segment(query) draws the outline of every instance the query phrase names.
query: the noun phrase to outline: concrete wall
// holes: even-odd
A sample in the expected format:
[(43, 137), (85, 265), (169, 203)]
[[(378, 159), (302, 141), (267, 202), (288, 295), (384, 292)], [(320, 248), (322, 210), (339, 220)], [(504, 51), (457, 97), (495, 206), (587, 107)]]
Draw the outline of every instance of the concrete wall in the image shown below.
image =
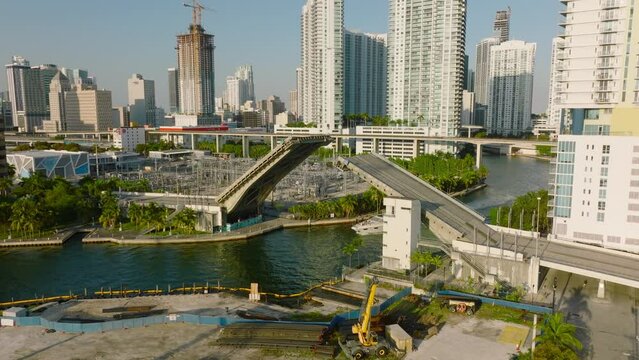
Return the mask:
[(384, 198), (385, 212), (383, 218), (383, 245), (382, 254), (383, 258), (382, 262), (384, 267), (393, 270), (409, 270), (411, 267), (411, 255), (417, 248), (417, 244), (421, 234), (421, 204), (418, 200), (414, 200), (395, 198)]

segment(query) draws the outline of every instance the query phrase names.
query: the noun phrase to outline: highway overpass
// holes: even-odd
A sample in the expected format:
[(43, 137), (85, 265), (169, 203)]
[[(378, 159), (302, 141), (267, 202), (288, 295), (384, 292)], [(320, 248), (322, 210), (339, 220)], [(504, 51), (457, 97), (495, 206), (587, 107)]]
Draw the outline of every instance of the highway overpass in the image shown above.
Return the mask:
[[(376, 154), (367, 154), (355, 157), (339, 159), (342, 164), (388, 195), (420, 200), (426, 221), (431, 229), (441, 238), (448, 240), (443, 246), (466, 253), (465, 260), (471, 262), (469, 265), (484, 276), (494, 274), (494, 270), (485, 265), (478, 259), (483, 254), (487, 257), (504, 257), (504, 254), (514, 254), (513, 259), (523, 261), (531, 267), (530, 274), (538, 274), (540, 266), (566, 271), (628, 286), (639, 288), (639, 255), (631, 254), (589, 246), (520, 235), (515, 232), (498, 232), (486, 224), (484, 217), (457, 200), (447, 195), (388, 160)], [(531, 289), (536, 293), (539, 279), (533, 275), (528, 279)]]

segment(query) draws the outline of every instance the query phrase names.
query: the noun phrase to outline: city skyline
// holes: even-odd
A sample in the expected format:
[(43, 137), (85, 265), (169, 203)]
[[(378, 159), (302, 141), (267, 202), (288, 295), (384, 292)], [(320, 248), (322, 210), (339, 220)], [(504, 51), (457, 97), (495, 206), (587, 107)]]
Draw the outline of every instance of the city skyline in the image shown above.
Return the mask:
[[(113, 106), (127, 104), (127, 80), (132, 73), (139, 73), (156, 82), (157, 105), (169, 110), (167, 68), (176, 67), (174, 36), (187, 31), (192, 11), (183, 7), (181, 1), (153, 4), (153, 9), (143, 2), (131, 4), (121, 0), (115, 0), (106, 4), (86, 4), (73, 0), (68, 5), (81, 4), (89, 14), (100, 13), (100, 17), (90, 16), (72, 19), (63, 7), (37, 0), (27, 2), (4, 4), (5, 12), (29, 11), (34, 22), (17, 35), (5, 39), (5, 45), (0, 51), (0, 59), (9, 64), (13, 55), (22, 55), (34, 65), (52, 63), (62, 67), (89, 69), (91, 75), (98, 77), (99, 87), (113, 91)], [(295, 88), (295, 70), (300, 64), (299, 30), (301, 11), (305, 0), (296, 0), (286, 6), (274, 6), (255, 0), (215, 3), (208, 1), (204, 4), (216, 10), (203, 12), (203, 26), (215, 37), (216, 47), (216, 94), (221, 95), (226, 84), (221, 79), (242, 64), (252, 64), (255, 72), (256, 99), (262, 99), (274, 94), (286, 99), (289, 91)], [(475, 44), (491, 34), (495, 12), (508, 6), (512, 7), (511, 38), (538, 43), (538, 51), (533, 108), (533, 112), (545, 112), (547, 103), (551, 40), (560, 31), (558, 13), (562, 3), (555, 0), (543, 0), (535, 4), (522, 0), (493, 0), (489, 5), (470, 0), (468, 6), (466, 52), (474, 60)], [(388, 31), (388, 0), (350, 0), (345, 2), (345, 25), (347, 29), (366, 32), (384, 33)], [(278, 40), (278, 45), (254, 50), (262, 43), (258, 35), (266, 32)], [(237, 29), (235, 18), (229, 14), (240, 14), (251, 19), (252, 28)], [(6, 32), (19, 27), (18, 17), (11, 17), (0, 25), (0, 31)], [(534, 19), (539, 17), (557, 19), (541, 28)], [(137, 20), (146, 12), (152, 12), (151, 22), (142, 24)], [(0, 89), (7, 90), (6, 73), (0, 76)], [(74, 38), (74, 42), (50, 41), (51, 37), (63, 39)], [(252, 12), (239, 11), (244, 8), (252, 8)], [(93, 31), (76, 31), (88, 27)], [(41, 34), (46, 32), (48, 36), (46, 41)], [(49, 19), (56, 19), (55, 27)], [(77, 47), (82, 43), (82, 51)]]

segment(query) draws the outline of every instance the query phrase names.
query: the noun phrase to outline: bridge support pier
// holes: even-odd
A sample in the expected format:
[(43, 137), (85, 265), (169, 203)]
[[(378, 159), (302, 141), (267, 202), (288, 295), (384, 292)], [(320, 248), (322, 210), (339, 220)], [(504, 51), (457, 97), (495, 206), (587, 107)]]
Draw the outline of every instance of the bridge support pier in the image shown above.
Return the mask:
[(459, 252), (453, 251), (451, 253), (451, 272), (455, 279), (461, 279), (463, 276), (462, 272), (463, 268), (463, 261)]
[(481, 165), (482, 149), (482, 145), (478, 143), (477, 145), (476, 154), (476, 168), (479, 169)]
[(195, 134), (191, 134), (191, 146), (192, 150), (195, 150), (196, 149)]
[(271, 151), (274, 150), (277, 145), (277, 140), (275, 136), (271, 136), (270, 139), (270, 143)]
[(597, 295), (597, 299), (598, 298), (602, 299), (605, 298), (605, 281), (602, 279), (599, 280)]
[(247, 136), (242, 136), (241, 141), (242, 139), (242, 155), (244, 158), (248, 158), (249, 156), (249, 145), (250, 143)]
[(379, 154), (379, 140), (378, 138), (374, 138), (373, 141), (373, 153)]
[(530, 260), (528, 275), (528, 280), (529, 290), (534, 294), (538, 294), (539, 282), (540, 258), (533, 256)]

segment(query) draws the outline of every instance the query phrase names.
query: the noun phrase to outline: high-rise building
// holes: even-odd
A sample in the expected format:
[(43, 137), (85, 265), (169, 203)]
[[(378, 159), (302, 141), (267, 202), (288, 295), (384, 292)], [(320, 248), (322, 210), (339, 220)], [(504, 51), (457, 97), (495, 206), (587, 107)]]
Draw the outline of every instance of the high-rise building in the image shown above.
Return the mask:
[(145, 80), (141, 74), (133, 74), (131, 78), (128, 79), (128, 98), (130, 111), (130, 120), (140, 125), (144, 125), (155, 126), (156, 120), (155, 86), (154, 80)]
[(179, 81), (179, 110), (181, 115), (185, 115), (189, 118), (179, 119), (180, 124), (199, 125), (212, 124), (215, 114), (215, 100), (214, 44), (214, 36), (206, 33), (204, 29), (199, 22), (199, 8), (194, 8), (194, 22), (189, 27), (189, 33), (177, 35), (177, 46)]
[(506, 10), (497, 11), (493, 25), (493, 31), (495, 32), (495, 36), (501, 41), (499, 42), (505, 42), (510, 40), (510, 24), (511, 10), (509, 6)]
[(476, 64), (474, 78), (474, 89), (476, 105), (475, 118), (476, 124), (483, 125), (486, 121), (488, 98), (488, 90), (490, 82), (490, 60), (491, 48), (494, 46), (499, 45), (500, 41), (499, 38), (493, 37), (482, 39), (476, 47)]
[(4, 129), (8, 129), (13, 128), (12, 113), (12, 105), (10, 100), (9, 91), (0, 92), (0, 110), (4, 118)]
[(83, 88), (77, 88), (65, 93), (65, 98), (64, 103), (65, 111), (66, 129), (69, 131), (107, 131), (112, 127), (112, 104), (111, 91), (105, 90), (98, 90), (91, 87)]
[(251, 65), (242, 65), (237, 68), (235, 75), (238, 79), (242, 80), (242, 85), (244, 88), (241, 92), (241, 94), (246, 94), (246, 97), (241, 99), (243, 103), (249, 100), (255, 101), (254, 81), (253, 74), (253, 69)]
[(489, 134), (510, 135), (520, 135), (532, 128), (531, 116), (534, 66), (536, 47), (535, 43), (526, 43), (522, 41), (513, 40), (491, 47), (487, 114), (484, 126)]
[(466, 0), (391, 0), (388, 42), (388, 113), (392, 120), (403, 120), (438, 129), (438, 133), (443, 136), (457, 136), (462, 109), (462, 102), (466, 16)]
[(619, 131), (627, 132), (630, 127), (636, 127), (639, 114), (639, 82), (635, 81), (639, 78), (639, 37), (639, 12), (635, 1), (616, 1), (579, 0), (564, 2), (566, 6), (561, 13), (564, 18), (561, 24), (565, 32), (559, 36), (564, 40), (563, 49), (558, 51), (557, 57), (561, 60), (558, 67), (557, 81), (560, 87), (558, 96), (561, 102), (560, 107), (569, 111), (572, 121), (571, 134), (605, 134), (612, 133), (611, 127), (616, 123), (625, 123)]
[(289, 92), (289, 102), (290, 110), (289, 110), (296, 120), (298, 117), (299, 106), (298, 97), (298, 92), (297, 90), (293, 90)]
[(61, 68), (60, 70), (68, 79), (73, 87), (81, 88), (82, 86), (93, 85), (97, 87), (97, 83), (94, 77), (88, 77), (88, 70), (77, 69)]
[(285, 105), (278, 96), (272, 95), (265, 100), (259, 101), (259, 107), (265, 114), (265, 122), (270, 124), (274, 124), (276, 115), (286, 111)]
[(129, 127), (130, 125), (129, 110), (127, 106), (117, 106), (112, 109), (112, 128)]
[(463, 95), (463, 106), (461, 122), (462, 125), (475, 125), (474, 113), (475, 111), (475, 100), (474, 93), (464, 90)]
[(548, 121), (548, 126), (556, 128), (556, 133), (559, 133), (561, 128), (563, 128), (562, 124), (567, 125), (568, 119), (569, 118), (564, 115), (568, 113), (558, 105), (561, 103), (561, 94), (560, 96), (561, 86), (560, 80), (561, 73), (560, 69), (562, 65), (561, 64), (560, 53), (565, 45), (565, 41), (559, 37), (555, 37), (552, 42), (551, 62), (548, 107), (547, 111)]
[(303, 107), (304, 109), (303, 103), (304, 99), (303, 92), (303, 73), (302, 68), (298, 67), (296, 70), (296, 79), (297, 101), (297, 109), (293, 109), (294, 112), (296, 112), (296, 116), (299, 120), (303, 120)]
[(560, 135), (557, 148), (557, 160), (550, 186), (549, 194), (551, 198), (549, 215), (552, 219), (552, 239), (575, 242), (601, 247), (639, 253), (639, 137), (635, 136), (588, 136)]
[(54, 133), (67, 130), (66, 125), (65, 94), (71, 90), (71, 84), (69, 80), (62, 72), (58, 71), (55, 76), (51, 79), (49, 96), (50, 102), (50, 119), (43, 122), (44, 131), (48, 133)]
[(169, 68), (168, 71), (169, 95), (169, 114), (179, 113), (179, 71), (174, 68)]
[(43, 121), (47, 116), (46, 96), (45, 96), (39, 69), (35, 68), (31, 68), (29, 62), (20, 56), (14, 56), (12, 63), (6, 65), (9, 95), (12, 107), (13, 127), (18, 127), (19, 131), (30, 132), (34, 132), (36, 128), (41, 126)]
[(45, 100), (48, 113), (50, 107), (49, 99), (50, 83), (54, 76), (58, 73), (58, 67), (54, 64), (45, 64), (37, 66), (32, 68), (38, 70), (40, 74), (41, 82), (45, 96)]
[(301, 22), (302, 86), (303, 106), (302, 115), (306, 123), (316, 123), (320, 131), (327, 132), (341, 128), (343, 110), (344, 70), (343, 65), (344, 57), (343, 32), (344, 0), (307, 0), (302, 11)]
[(344, 114), (354, 114), (367, 113), (371, 116), (386, 116), (387, 58), (386, 34), (368, 34), (344, 30)]

